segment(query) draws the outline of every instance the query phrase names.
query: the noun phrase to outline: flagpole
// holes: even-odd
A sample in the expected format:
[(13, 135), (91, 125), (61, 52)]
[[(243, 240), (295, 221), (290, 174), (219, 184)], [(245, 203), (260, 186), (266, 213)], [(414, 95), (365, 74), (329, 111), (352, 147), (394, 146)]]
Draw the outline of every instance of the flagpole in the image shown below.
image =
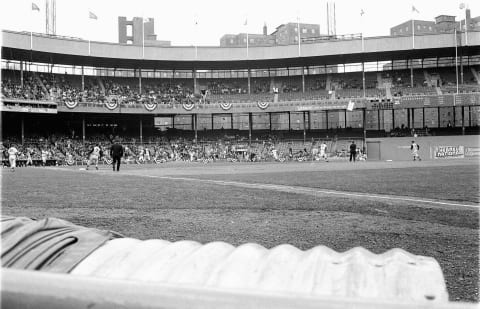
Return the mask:
[[(458, 56), (457, 39), (457, 32), (455, 27), (454, 30), (455, 48), (455, 62), (456, 80), (456, 93), (458, 96), (459, 92), (459, 85), (458, 68)], [(454, 102), (455, 104), (455, 99)]]
[(415, 38), (414, 40), (415, 33), (414, 20), (413, 13), (412, 16), (412, 49), (416, 48), (415, 47)]
[(300, 58), (301, 54), (301, 35), (299, 23), (299, 18), (297, 15), (297, 21), (298, 37), (298, 55)]
[(145, 55), (144, 56), (145, 48), (145, 32), (144, 34), (145, 28), (145, 22), (144, 15), (142, 12), (142, 59), (144, 59)]

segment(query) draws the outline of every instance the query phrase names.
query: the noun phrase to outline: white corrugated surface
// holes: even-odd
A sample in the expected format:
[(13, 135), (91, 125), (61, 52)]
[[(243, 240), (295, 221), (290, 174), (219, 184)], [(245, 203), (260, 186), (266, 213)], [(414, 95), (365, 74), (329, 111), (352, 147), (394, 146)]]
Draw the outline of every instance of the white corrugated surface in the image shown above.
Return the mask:
[(247, 244), (237, 247), (221, 242), (214, 242), (203, 245), (193, 241), (170, 242), (162, 240), (150, 240), (144, 241), (128, 238), (111, 240), (82, 261), (71, 273), (75, 275), (85, 275), (97, 277), (178, 284), (186, 284), (192, 286), (233, 289), (241, 289), (270, 292), (281, 292), (317, 296), (358, 297), (404, 301), (448, 301), (448, 296), (441, 268), (435, 259), (411, 254), (401, 249), (394, 249), (378, 255), (360, 247), (341, 253), (324, 246), (319, 246), (306, 251), (302, 251), (290, 245), (281, 245), (269, 250), (257, 244)]

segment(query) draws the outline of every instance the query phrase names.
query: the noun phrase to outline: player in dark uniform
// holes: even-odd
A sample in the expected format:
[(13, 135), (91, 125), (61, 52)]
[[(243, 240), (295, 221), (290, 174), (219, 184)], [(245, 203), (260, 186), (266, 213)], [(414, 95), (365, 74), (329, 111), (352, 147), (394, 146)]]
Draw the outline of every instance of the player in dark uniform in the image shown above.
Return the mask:
[(123, 146), (116, 141), (113, 144), (110, 149), (110, 154), (113, 160), (112, 164), (113, 166), (113, 171), (115, 171), (115, 163), (116, 165), (116, 171), (118, 172), (120, 167), (121, 159), (124, 153), (124, 151)]
[(357, 147), (354, 141), (352, 141), (352, 144), (350, 146), (350, 163), (352, 160), (353, 157), (353, 161), (354, 163), (356, 159)]

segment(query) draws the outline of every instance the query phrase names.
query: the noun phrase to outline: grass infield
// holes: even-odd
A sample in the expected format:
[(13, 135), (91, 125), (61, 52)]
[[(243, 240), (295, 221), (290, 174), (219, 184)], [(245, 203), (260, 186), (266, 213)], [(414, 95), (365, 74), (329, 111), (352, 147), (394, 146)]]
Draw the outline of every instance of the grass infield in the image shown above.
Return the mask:
[[(101, 166), (99, 170), (82, 171), (77, 168), (20, 168), (13, 172), (2, 170), (2, 214), (37, 218), (52, 217), (61, 218), (83, 226), (118, 231), (126, 236), (142, 239), (158, 238), (173, 241), (188, 239), (201, 242), (222, 241), (238, 245), (248, 242), (258, 243), (268, 248), (284, 243), (288, 243), (305, 250), (317, 245), (324, 245), (341, 252), (360, 245), (378, 254), (393, 248), (402, 248), (412, 253), (436, 258), (443, 270), (451, 300), (471, 301), (478, 302), (479, 258), (479, 165), (477, 160), (448, 161), (396, 162), (360, 162), (353, 164), (345, 162), (287, 163), (215, 163), (206, 165), (199, 163), (169, 163), (162, 165), (124, 165), (119, 173), (112, 172), (109, 166)], [(401, 198), (395, 200), (331, 194), (322, 189), (371, 194), (394, 195)], [(281, 186), (271, 190), (264, 186), (252, 187), (211, 182), (207, 180), (292, 186), (300, 191), (284, 191)], [(423, 198), (466, 205), (470, 207), (448, 206), (414, 201)], [(321, 191), (307, 194), (301, 190), (306, 188)]]

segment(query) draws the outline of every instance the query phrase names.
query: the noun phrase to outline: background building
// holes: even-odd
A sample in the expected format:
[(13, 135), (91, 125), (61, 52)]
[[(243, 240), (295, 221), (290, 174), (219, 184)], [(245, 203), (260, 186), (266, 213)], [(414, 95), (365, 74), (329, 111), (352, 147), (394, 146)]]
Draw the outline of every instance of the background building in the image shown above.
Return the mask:
[[(468, 31), (475, 30), (480, 30), (480, 16), (471, 19), (471, 13), (470, 9), (466, 9), (466, 18), (458, 22), (455, 16), (445, 15), (440, 15), (435, 18), (435, 21), (414, 20), (415, 34), (426, 34), (452, 32), (456, 29), (464, 31), (466, 23), (468, 26)], [(394, 36), (403, 35), (412, 35), (412, 20), (408, 20), (390, 29), (390, 35)]]
[[(127, 17), (119, 16), (118, 19), (118, 23), (119, 43), (124, 44), (140, 45), (145, 44), (145, 45), (164, 46), (171, 46), (171, 41), (158, 40), (156, 35), (154, 32), (154, 18), (148, 18), (144, 21), (142, 17), (135, 17), (130, 21), (125, 18)], [(142, 36), (142, 32), (144, 36), (144, 42)]]
[[(293, 23), (279, 25), (272, 34), (268, 35), (267, 26), (264, 25), (262, 34), (248, 34), (249, 46), (268, 46), (281, 45), (298, 44), (298, 28), (300, 28), (301, 37), (302, 39), (309, 38), (316, 38), (320, 36), (320, 25), (315, 24)], [(221, 37), (220, 42), (220, 46), (227, 47), (246, 46), (247, 38), (247, 33), (241, 33), (239, 34), (226, 34)]]

